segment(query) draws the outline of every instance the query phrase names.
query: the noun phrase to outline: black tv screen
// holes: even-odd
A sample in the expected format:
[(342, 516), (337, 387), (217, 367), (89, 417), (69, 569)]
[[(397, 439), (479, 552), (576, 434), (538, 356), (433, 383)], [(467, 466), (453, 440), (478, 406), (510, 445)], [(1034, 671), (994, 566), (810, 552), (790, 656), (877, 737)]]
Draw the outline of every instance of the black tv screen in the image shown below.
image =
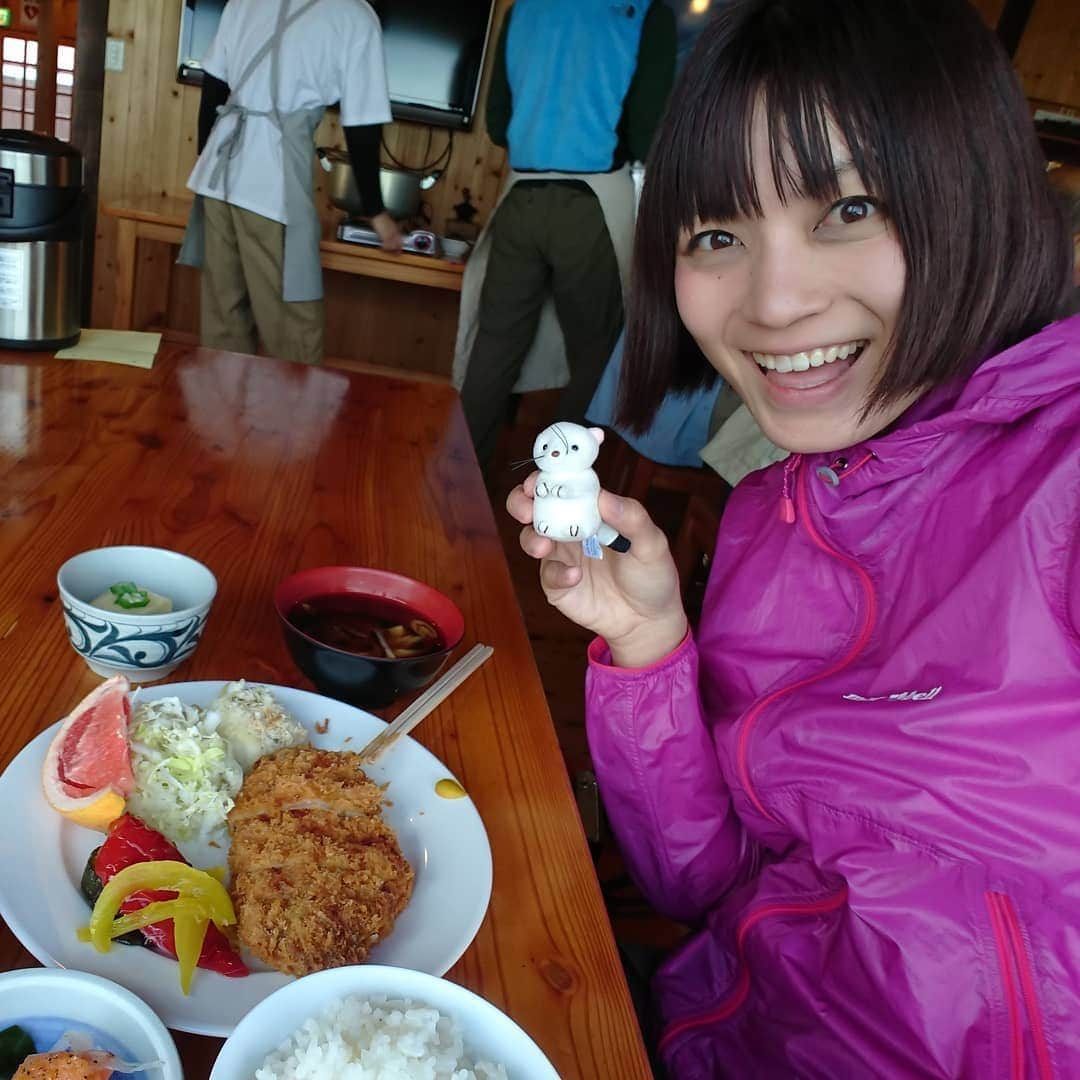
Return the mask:
[[(472, 126), (484, 58), (491, 27), (493, 0), (371, 0), (382, 24), (389, 93), (394, 118), (466, 130)], [(201, 83), (201, 61), (212, 40), (226, 0), (184, 0), (179, 47), (178, 77), (181, 82)]]

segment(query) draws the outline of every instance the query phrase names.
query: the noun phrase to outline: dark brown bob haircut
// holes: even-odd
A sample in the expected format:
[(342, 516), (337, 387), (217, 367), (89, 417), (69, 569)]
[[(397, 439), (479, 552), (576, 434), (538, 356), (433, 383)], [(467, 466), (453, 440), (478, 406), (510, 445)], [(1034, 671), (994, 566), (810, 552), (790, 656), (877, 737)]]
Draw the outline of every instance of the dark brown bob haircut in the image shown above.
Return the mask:
[(866, 405), (868, 411), (968, 372), (986, 357), (1030, 335), (1063, 313), (1070, 285), (1072, 258), (1065, 219), (1051, 193), (1029, 111), (1010, 62), (995, 36), (965, 0), (733, 0), (720, 8), (701, 35), (673, 92), (649, 159), (637, 224), (623, 376), (616, 422), (640, 433), (649, 425), (664, 394), (709, 385), (717, 376), (679, 320), (674, 289), (674, 264), (678, 237), (694, 223), (762, 214), (749, 148), (754, 108), (762, 100), (768, 121), (772, 177), (782, 198), (796, 192), (832, 203), (839, 195), (827, 130), (832, 121), (841, 133), (869, 195), (881, 200), (899, 240), (907, 267), (906, 287), (888, 362)]

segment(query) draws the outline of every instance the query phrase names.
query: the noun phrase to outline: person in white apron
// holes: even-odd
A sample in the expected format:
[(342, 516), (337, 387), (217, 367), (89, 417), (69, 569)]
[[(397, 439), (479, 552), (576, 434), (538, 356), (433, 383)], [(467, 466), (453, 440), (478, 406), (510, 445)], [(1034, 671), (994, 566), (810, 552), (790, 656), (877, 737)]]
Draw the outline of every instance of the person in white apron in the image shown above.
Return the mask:
[[(581, 422), (622, 327), (624, 276), (633, 233), (633, 187), (627, 162), (644, 158), (673, 81), (676, 39), (674, 14), (658, 0), (516, 0), (506, 19), (496, 51), (487, 104), (487, 131), (495, 143), (508, 146), (511, 173), (506, 190), (466, 269), (454, 373), (480, 464), (486, 468), (492, 459), (512, 391), (566, 384), (558, 418)], [(548, 298), (553, 302), (554, 318), (540, 315)]]
[(328, 105), (338, 102), (362, 197), (386, 249), (400, 250), (401, 231), (382, 205), (378, 187), (378, 153), (381, 125), (391, 119), (379, 22), (366, 0), (231, 0), (224, 8), (218, 31), (203, 63), (206, 78), (200, 128), (201, 152), (187, 184), (197, 194), (178, 262), (202, 268), (201, 340), (208, 347), (254, 354), (260, 341), (270, 356), (313, 364), (322, 360), (324, 332), (322, 277), (319, 249), (321, 226), (313, 195), (314, 133)]

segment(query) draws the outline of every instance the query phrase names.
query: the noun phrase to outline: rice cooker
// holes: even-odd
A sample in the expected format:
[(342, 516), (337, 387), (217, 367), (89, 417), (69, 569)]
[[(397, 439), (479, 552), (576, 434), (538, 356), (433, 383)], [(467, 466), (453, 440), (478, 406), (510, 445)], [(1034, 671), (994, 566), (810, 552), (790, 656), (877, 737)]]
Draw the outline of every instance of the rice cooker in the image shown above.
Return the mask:
[(69, 144), (54, 138), (21, 130), (4, 129), (0, 131), (0, 348), (52, 350), (74, 344), (80, 337), (82, 231), (85, 209), (82, 154)]

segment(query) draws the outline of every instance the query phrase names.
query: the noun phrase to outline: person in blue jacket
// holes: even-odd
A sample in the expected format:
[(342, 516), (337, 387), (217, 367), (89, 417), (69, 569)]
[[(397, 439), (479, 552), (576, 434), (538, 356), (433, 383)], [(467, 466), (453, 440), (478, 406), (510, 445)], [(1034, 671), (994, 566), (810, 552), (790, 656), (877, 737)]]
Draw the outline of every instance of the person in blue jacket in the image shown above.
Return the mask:
[[(632, 215), (632, 191), (628, 163), (645, 158), (675, 74), (675, 16), (665, 4), (649, 0), (515, 0), (498, 41), (487, 107), (487, 128), (493, 141), (509, 148), (510, 184), (488, 227), (490, 245), (479, 303), (477, 325), (462, 386), (463, 407), (482, 467), (491, 461), (512, 391), (534, 340), (545, 300), (551, 294), (564, 342), (569, 379), (560, 407), (561, 419), (584, 421), (585, 412), (623, 325), (623, 283), (617, 251), (624, 248), (628, 263)], [(608, 227), (615, 205), (629, 208), (615, 241)]]

